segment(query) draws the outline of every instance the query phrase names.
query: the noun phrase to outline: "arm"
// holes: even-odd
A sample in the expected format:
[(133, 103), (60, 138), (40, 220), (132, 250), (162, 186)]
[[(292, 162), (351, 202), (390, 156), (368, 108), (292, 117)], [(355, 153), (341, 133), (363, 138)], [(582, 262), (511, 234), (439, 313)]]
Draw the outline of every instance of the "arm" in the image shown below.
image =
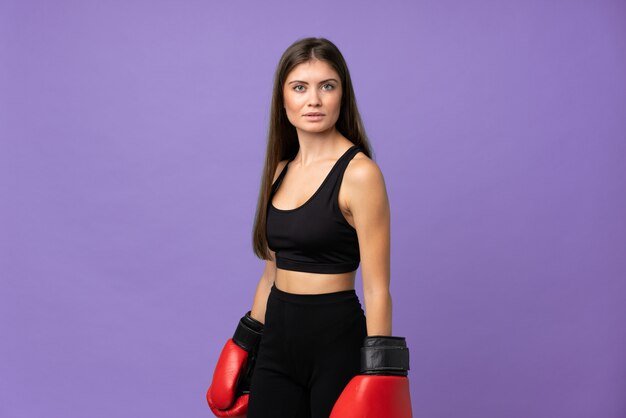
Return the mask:
[(367, 416), (405, 418), (413, 418), (408, 378), (409, 362), (409, 354), (405, 338), (391, 335), (391, 318), (392, 304), (389, 290), (390, 238), (390, 212), (383, 178), (377, 166), (370, 160), (361, 159), (355, 166), (354, 174), (350, 176), (348, 196), (350, 202), (349, 209), (353, 217), (359, 240), (365, 301), (367, 313), (366, 317), (368, 336), (364, 339), (361, 351), (361, 365), (360, 374), (352, 378), (336, 402), (330, 414), (330, 418), (354, 418)]
[[(268, 297), (272, 286), (275, 280), (277, 271), (275, 252), (268, 248), (271, 255), (271, 260), (266, 260), (264, 271), (258, 283), (251, 311), (251, 317), (264, 324), (265, 322), (265, 314)], [(274, 183), (289, 160), (283, 160), (278, 163), (276, 168), (272, 182), (272, 185)]]
[(276, 274), (275, 253), (270, 250), (272, 260), (266, 260), (264, 271), (258, 283), (251, 311), (251, 317), (264, 324), (265, 322), (265, 314), (268, 297), (272, 286), (275, 280)]
[(211, 385), (207, 391), (206, 398), (209, 406), (215, 415), (219, 417), (233, 417), (245, 416), (247, 409), (250, 386), (255, 365), (257, 353), (263, 330), (266, 305), (270, 290), (275, 277), (274, 253), (271, 253), (272, 259), (267, 261), (265, 270), (258, 285), (252, 309), (250, 313), (241, 318), (234, 334), (226, 343), (219, 357), (213, 376)]
[(347, 184), (349, 192), (347, 205), (353, 218), (359, 241), (363, 286), (366, 310), (367, 330), (368, 336), (392, 336), (392, 301), (389, 288), (390, 284), (390, 209), (383, 176), (376, 163), (369, 159), (353, 160)]

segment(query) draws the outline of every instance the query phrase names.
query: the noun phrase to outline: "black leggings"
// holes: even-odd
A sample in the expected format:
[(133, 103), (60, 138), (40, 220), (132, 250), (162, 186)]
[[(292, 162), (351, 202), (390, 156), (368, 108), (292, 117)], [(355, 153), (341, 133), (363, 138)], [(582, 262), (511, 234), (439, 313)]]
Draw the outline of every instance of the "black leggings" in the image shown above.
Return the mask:
[(247, 418), (293, 418), (297, 417), (328, 418), (336, 401), (351, 378), (359, 373), (360, 361), (360, 349), (367, 334), (365, 315), (355, 290), (350, 290), (320, 294), (295, 294), (282, 291), (273, 285), (267, 301), (264, 330), (251, 383)]

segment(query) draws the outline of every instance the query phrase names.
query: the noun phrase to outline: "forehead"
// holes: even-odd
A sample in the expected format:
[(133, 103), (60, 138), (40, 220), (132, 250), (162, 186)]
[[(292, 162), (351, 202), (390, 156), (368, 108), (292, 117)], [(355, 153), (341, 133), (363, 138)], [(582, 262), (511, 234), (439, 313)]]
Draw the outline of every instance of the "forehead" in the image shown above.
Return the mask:
[(310, 60), (299, 64), (293, 68), (287, 76), (287, 81), (293, 80), (295, 79), (303, 81), (310, 81), (314, 82), (317, 80), (324, 80), (330, 78), (335, 78), (339, 81), (339, 77), (337, 73), (329, 63), (319, 60)]

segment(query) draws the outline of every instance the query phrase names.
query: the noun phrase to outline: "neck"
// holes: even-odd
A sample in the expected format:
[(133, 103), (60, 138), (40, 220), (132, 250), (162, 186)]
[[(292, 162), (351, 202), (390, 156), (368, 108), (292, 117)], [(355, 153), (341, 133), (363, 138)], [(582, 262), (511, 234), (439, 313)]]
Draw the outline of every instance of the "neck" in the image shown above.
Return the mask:
[(299, 150), (294, 159), (296, 163), (302, 166), (307, 166), (320, 160), (335, 157), (347, 141), (334, 127), (324, 132), (305, 132), (298, 130), (298, 134)]

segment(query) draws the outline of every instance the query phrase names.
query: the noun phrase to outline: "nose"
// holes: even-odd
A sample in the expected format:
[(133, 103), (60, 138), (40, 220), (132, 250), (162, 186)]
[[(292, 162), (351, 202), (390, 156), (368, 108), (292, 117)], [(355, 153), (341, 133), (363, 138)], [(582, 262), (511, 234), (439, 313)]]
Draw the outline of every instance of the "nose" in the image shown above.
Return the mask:
[(319, 92), (315, 89), (310, 89), (309, 92), (310, 92), (308, 100), (309, 106), (318, 106), (321, 104), (321, 100)]

